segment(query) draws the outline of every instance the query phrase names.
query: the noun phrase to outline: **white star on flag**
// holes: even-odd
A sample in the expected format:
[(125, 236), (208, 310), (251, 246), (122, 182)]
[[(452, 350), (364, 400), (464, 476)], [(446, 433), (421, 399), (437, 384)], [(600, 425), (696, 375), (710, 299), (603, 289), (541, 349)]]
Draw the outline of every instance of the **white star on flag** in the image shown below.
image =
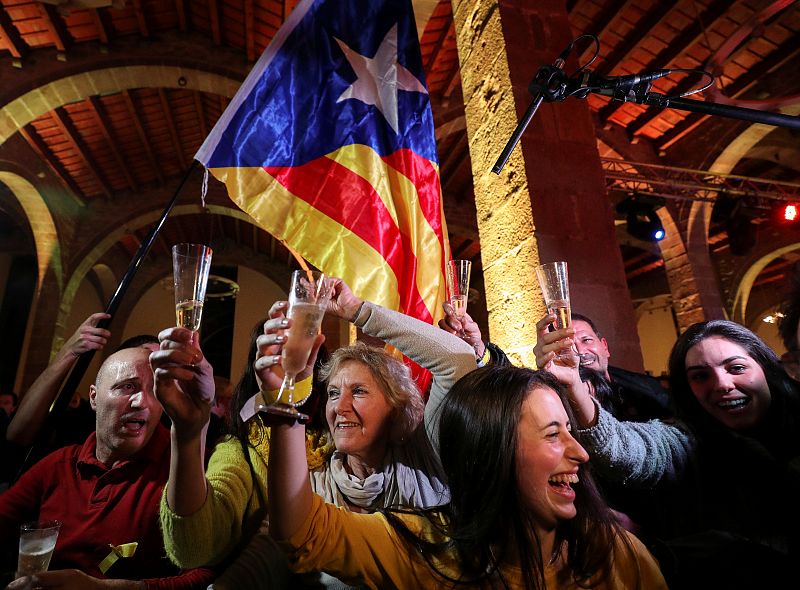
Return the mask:
[(357, 80), (350, 85), (337, 99), (337, 103), (349, 99), (359, 100), (368, 105), (374, 105), (382, 114), (394, 131), (398, 134), (398, 113), (397, 94), (399, 90), (415, 92), (428, 93), (423, 84), (408, 70), (397, 61), (397, 25), (395, 24), (386, 35), (373, 58), (369, 58), (354, 51), (341, 40), (335, 39), (357, 76)]

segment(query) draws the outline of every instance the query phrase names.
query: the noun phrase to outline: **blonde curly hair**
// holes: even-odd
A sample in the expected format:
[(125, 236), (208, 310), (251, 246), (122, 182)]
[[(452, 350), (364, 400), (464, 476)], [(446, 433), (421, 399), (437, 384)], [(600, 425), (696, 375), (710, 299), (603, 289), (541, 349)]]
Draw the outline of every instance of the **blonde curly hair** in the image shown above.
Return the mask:
[(353, 345), (337, 349), (320, 369), (319, 378), (327, 387), (331, 379), (347, 361), (356, 361), (366, 366), (380, 387), (389, 405), (394, 408), (397, 419), (393, 424), (391, 436), (394, 443), (401, 443), (407, 440), (423, 420), (425, 403), (407, 365), (395, 358), (383, 349), (374, 347), (359, 342)]

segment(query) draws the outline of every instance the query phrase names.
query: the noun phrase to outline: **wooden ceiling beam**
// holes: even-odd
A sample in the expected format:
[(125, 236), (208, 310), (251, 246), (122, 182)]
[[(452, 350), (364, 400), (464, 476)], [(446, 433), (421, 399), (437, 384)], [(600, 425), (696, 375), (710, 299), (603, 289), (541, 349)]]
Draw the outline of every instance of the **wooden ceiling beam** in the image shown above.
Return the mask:
[[(784, 43), (774, 50), (760, 63), (759, 67), (753, 68), (735, 80), (726, 90), (726, 95), (734, 99), (739, 98), (754, 87), (756, 83), (768, 74), (776, 70), (797, 57), (800, 53), (800, 35), (795, 34)], [(657, 146), (659, 150), (663, 151), (667, 149), (686, 135), (712, 118), (708, 115), (692, 114), (686, 118), (662, 136)]]
[(630, 280), (639, 276), (650, 272), (664, 266), (664, 259), (658, 259), (646, 265), (626, 273), (627, 280)]
[(187, 11), (187, 7), (184, 0), (175, 0), (175, 6), (178, 18), (179, 26), (180, 30), (185, 33), (189, 30), (190, 19)]
[(253, 62), (257, 59), (255, 46), (254, 23), (255, 19), (254, 12), (254, 0), (244, 0), (244, 20), (246, 53), (248, 61)]
[(213, 42), (217, 45), (221, 45), (222, 43), (221, 33), (220, 16), (218, 0), (208, 0), (209, 20), (211, 26)]
[[(618, 0), (614, 2), (605, 2), (606, 5), (593, 20), (594, 26), (591, 30), (587, 31), (588, 34), (592, 34), (602, 41), (601, 37), (609, 30), (612, 23), (620, 16), (624, 13), (633, 0)], [(586, 63), (594, 51), (595, 45), (591, 42), (583, 51), (578, 58), (578, 63), (582, 64)]]
[(133, 6), (140, 34), (146, 38), (150, 37), (150, 34), (148, 25), (146, 15), (142, 7), (142, 0), (133, 0)]
[(113, 190), (102, 175), (101, 170), (68, 114), (63, 107), (58, 107), (51, 112), (54, 121), (69, 145), (75, 151), (77, 156), (83, 161), (88, 170), (100, 187), (105, 196), (110, 200), (113, 198)]
[(447, 83), (444, 91), (442, 96), (447, 99), (451, 98), (453, 94), (461, 82), (460, 71), (460, 67), (457, 61), (454, 65), (452, 73), (450, 79)]
[(103, 45), (108, 45), (111, 39), (109, 33), (108, 18), (107, 13), (101, 12), (102, 9), (92, 8), (88, 10), (98, 34), (98, 38)]
[(133, 123), (151, 166), (155, 172), (160, 184), (164, 184), (165, 180), (159, 164), (154, 154), (149, 141), (148, 136), (143, 126), (134, 102), (134, 100), (129, 90), (122, 90), (123, 99)]
[(139, 192), (139, 186), (133, 177), (125, 159), (119, 149), (119, 144), (112, 132), (112, 124), (106, 113), (98, 96), (90, 96), (84, 102), (87, 108), (94, 118), (97, 127), (106, 140), (107, 144), (130, 188), (135, 192)]
[(179, 135), (175, 123), (167, 95), (165, 89), (159, 87), (158, 93), (162, 109), (172, 141), (181, 171), (187, 170), (186, 160), (184, 154), (183, 146), (181, 144)]
[(50, 150), (46, 143), (40, 137), (32, 125), (29, 125), (18, 130), (21, 136), (29, 145), (36, 154), (43, 160), (80, 206), (85, 206), (85, 197), (76, 182), (75, 182), (61, 163)]
[(51, 35), (51, 38), (63, 58), (71, 41), (65, 24), (56, 7), (49, 4), (39, 3), (40, 14), (45, 24)]
[(200, 91), (193, 91), (194, 104), (200, 130), (203, 138), (208, 137), (208, 126), (206, 121), (205, 112), (202, 95)]
[(468, 151), (468, 141), (465, 137), (463, 140), (460, 140), (455, 143), (446, 158), (442, 161), (440, 161), (440, 174), (442, 179), (448, 179), (452, 178), (461, 161), (465, 158), (469, 158)]
[[(20, 60), (25, 57), (28, 51), (28, 46), (22, 38), (9, 15), (4, 7), (0, 4), (0, 40), (3, 46), (8, 49), (12, 56), (16, 60)], [(14, 64), (21, 67), (21, 62)]]
[(448, 21), (448, 26), (443, 28), (430, 55), (424, 67), (425, 72), (430, 72), (432, 67), (436, 62), (447, 38), (452, 27), (454, 27), (454, 22), (452, 18)]
[(660, 25), (670, 11), (678, 4), (680, 0), (662, 0), (656, 4), (653, 9), (643, 17), (640, 21), (636, 23), (635, 29), (617, 46), (604, 58), (604, 62), (610, 64), (620, 64), (630, 57), (633, 52), (638, 48), (642, 42), (652, 35), (652, 31), (656, 26)]
[[(727, 12), (737, 0), (714, 0), (677, 37), (668, 44), (645, 66), (644, 70), (668, 69), (676, 59), (687, 54), (689, 49), (695, 44), (705, 39), (705, 32), (713, 28), (718, 21), (727, 18)], [(618, 101), (612, 101), (597, 112), (601, 125), (605, 125), (625, 103)], [(636, 127), (641, 128), (645, 125), (639, 123), (639, 119), (644, 117), (645, 124), (654, 118), (658, 116), (658, 109), (653, 109), (637, 119)]]

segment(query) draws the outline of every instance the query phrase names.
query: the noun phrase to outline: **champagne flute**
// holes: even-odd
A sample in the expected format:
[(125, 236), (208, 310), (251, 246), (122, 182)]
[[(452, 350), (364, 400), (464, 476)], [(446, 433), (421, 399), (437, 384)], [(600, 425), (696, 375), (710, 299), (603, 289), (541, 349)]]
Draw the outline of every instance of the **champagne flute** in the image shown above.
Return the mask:
[[(308, 420), (308, 416), (298, 411), (293, 400), (296, 376), (306, 367), (315, 340), (318, 335), (327, 304), (332, 292), (333, 283), (322, 272), (307, 270), (298, 270), (293, 273), (290, 287), (287, 317), (293, 321), (286, 334), (286, 341), (283, 346), (281, 363), (285, 376), (276, 402), (259, 408), (264, 411), (289, 417), (302, 421)], [(284, 392), (288, 392), (287, 402), (281, 402)]]
[[(541, 264), (536, 270), (537, 276), (549, 314), (555, 315), (555, 329), (561, 329), (571, 327), (571, 313), (567, 262), (563, 261)], [(591, 355), (578, 353), (576, 346), (573, 344), (572, 351), (578, 357), (579, 363), (587, 360)], [(568, 360), (573, 354), (559, 353), (558, 358)]]
[[(457, 317), (462, 320), (466, 312), (468, 297), (471, 268), (471, 261), (467, 260), (449, 260), (446, 274), (449, 301), (452, 306)], [(464, 333), (462, 328), (460, 336), (463, 337)]]
[(210, 247), (200, 244), (183, 243), (172, 246), (173, 270), (173, 279), (177, 325), (196, 332), (200, 326), (208, 278), (211, 265), (212, 251)]
[(55, 520), (49, 521), (39, 521), (23, 524), (20, 528), (19, 553), (16, 577), (28, 576), (38, 573), (47, 571), (57, 540), (60, 528), (62, 522)]

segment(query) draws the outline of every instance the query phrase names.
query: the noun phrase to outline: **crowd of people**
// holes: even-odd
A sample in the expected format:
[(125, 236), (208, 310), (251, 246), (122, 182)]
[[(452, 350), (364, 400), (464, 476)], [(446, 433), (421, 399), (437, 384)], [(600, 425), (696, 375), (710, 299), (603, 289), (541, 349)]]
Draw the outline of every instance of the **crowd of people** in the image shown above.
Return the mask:
[[(7, 588), (332, 588), (434, 588), (617, 589), (789, 587), (800, 538), (800, 440), (796, 423), (800, 420), (800, 285), (787, 297), (780, 332), (788, 352), (780, 358), (748, 328), (723, 319), (694, 324), (677, 339), (669, 358), (669, 389), (649, 376), (610, 366), (610, 346), (599, 330), (603, 320), (574, 313), (570, 327), (556, 329), (552, 314), (537, 322), (536, 369), (514, 366), (499, 347), (485, 341), (476, 323), (445, 304), (445, 317), (437, 327), (358, 298), (343, 281), (333, 278), (333, 294), (326, 311), (401, 352), (433, 375), (429, 388), (421, 393), (407, 364), (380, 348), (360, 343), (328, 351), (320, 334), (295, 388), (309, 421), (252, 411), (253, 399), (274, 400), (284, 378), (280, 356), (291, 324), (285, 301), (275, 302), (252, 332), (250, 361), (236, 386), (215, 376), (195, 332), (177, 327), (126, 341), (103, 361), (85, 402), (73, 403), (73, 417), (93, 411), (93, 429), (77, 418), (51, 425), (44, 420), (63, 379), (82, 352), (103, 349), (111, 333), (95, 326), (106, 315), (93, 313), (80, 327), (24, 396), (0, 396), (5, 438), (21, 446), (44, 438), (52, 452), (26, 470), (0, 494), (0, 541)], [(48, 572), (13, 579), (20, 524), (30, 521), (56, 519), (63, 523)]]

